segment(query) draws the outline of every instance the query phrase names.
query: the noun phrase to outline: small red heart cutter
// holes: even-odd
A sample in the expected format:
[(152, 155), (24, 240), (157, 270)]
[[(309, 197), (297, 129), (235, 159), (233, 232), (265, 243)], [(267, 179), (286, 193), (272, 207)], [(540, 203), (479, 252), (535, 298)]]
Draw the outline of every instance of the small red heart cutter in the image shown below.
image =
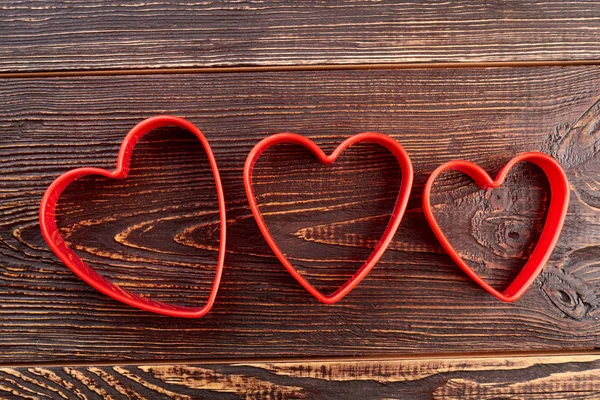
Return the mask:
[[(479, 166), (471, 162), (460, 160), (445, 163), (432, 172), (426, 183), (423, 195), (423, 211), (434, 233), (445, 250), (459, 267), (470, 277), (492, 295), (505, 302), (513, 302), (520, 298), (538, 276), (551, 255), (560, 235), (567, 212), (569, 200), (569, 187), (566, 174), (559, 163), (551, 157), (545, 154), (537, 152), (528, 152), (519, 155), (512, 159), (501, 169), (494, 180)], [(538, 242), (527, 262), (511, 284), (502, 293), (495, 289), (483, 280), (463, 259), (449, 242), (434, 216), (430, 199), (433, 183), (440, 174), (447, 170), (456, 170), (465, 173), (471, 177), (480, 188), (487, 190), (498, 187), (503, 184), (510, 169), (516, 164), (523, 161), (528, 161), (538, 166), (546, 175), (550, 185), (550, 202), (547, 217)]]
[[(205, 315), (211, 308), (215, 300), (221, 279), (224, 262), (226, 238), (226, 220), (224, 195), (219, 173), (214, 155), (208, 142), (200, 130), (190, 122), (184, 119), (172, 116), (160, 115), (145, 120), (136, 125), (127, 135), (123, 141), (119, 152), (115, 170), (111, 171), (103, 169), (87, 167), (70, 170), (59, 177), (48, 187), (41, 202), (39, 214), (40, 227), (44, 238), (52, 250), (59, 258), (65, 264), (80, 278), (99, 291), (123, 303), (145, 310), (160, 314), (177, 317), (196, 318)], [(66, 244), (57, 227), (55, 216), (56, 206), (62, 192), (71, 182), (88, 175), (98, 175), (114, 179), (122, 179), (128, 176), (131, 155), (135, 145), (145, 134), (158, 128), (167, 126), (182, 128), (194, 134), (200, 141), (205, 151), (212, 170), (216, 186), (220, 219), (220, 241), (218, 259), (213, 284), (206, 304), (202, 307), (187, 307), (168, 304), (147, 298), (122, 288), (102, 276), (86, 263)]]
[[(343, 142), (328, 156), (311, 140), (301, 135), (290, 133), (275, 134), (264, 139), (251, 150), (246, 160), (244, 170), (244, 183), (249, 205), (260, 230), (272, 250), (279, 260), (292, 276), (310, 293), (321, 302), (328, 304), (333, 304), (340, 300), (361, 282), (380, 259), (393, 237), (398, 228), (406, 208), (412, 186), (413, 176), (413, 169), (411, 161), (407, 153), (399, 143), (390, 137), (379, 133), (368, 132), (352, 136)], [(386, 147), (396, 158), (402, 171), (401, 184), (394, 208), (389, 222), (376, 247), (365, 262), (351, 278), (332, 294), (325, 295), (308, 282), (296, 269), (281, 250), (268, 229), (257, 204), (256, 198), (252, 186), (252, 175), (254, 166), (261, 154), (269, 148), (277, 144), (286, 143), (296, 144), (302, 146), (311, 152), (321, 164), (328, 165), (332, 164), (345, 149), (358, 142), (373, 143)]]

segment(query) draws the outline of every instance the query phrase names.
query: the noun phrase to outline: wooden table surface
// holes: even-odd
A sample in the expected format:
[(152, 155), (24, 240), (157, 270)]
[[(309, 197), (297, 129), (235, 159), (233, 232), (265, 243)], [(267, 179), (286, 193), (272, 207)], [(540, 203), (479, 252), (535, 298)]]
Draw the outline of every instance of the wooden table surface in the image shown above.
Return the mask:
[[(279, 1), (132, 2), (7, 0), (0, 5), (0, 398), (53, 399), (195, 399), (600, 399), (600, 39), (600, 3), (593, 1), (348, 1)], [(221, 173), (227, 205), (228, 242), (223, 279), (214, 309), (202, 319), (176, 319), (137, 310), (102, 295), (77, 278), (50, 250), (40, 234), (37, 212), (44, 189), (60, 174), (81, 165), (113, 169), (120, 143), (129, 129), (144, 118), (164, 113), (185, 117), (198, 126), (210, 141)], [(241, 175), (246, 154), (260, 139), (283, 130), (308, 136), (329, 152), (344, 139), (363, 130), (389, 134), (407, 148), (416, 172), (407, 212), (385, 255), (363, 282), (338, 304), (327, 306), (313, 299), (284, 269), (264, 241), (249, 210)], [(86, 262), (122, 286), (159, 300), (186, 305), (204, 304), (213, 278), (219, 236), (216, 194), (206, 156), (192, 134), (176, 129), (160, 129), (144, 138), (135, 149), (130, 176), (122, 182), (87, 177), (69, 186), (59, 201), (57, 220), (63, 236)], [(563, 233), (550, 261), (528, 292), (514, 304), (501, 303), (471, 281), (442, 250), (422, 214), (421, 203), (424, 182), (436, 166), (453, 159), (468, 159), (494, 173), (520, 151), (548, 152), (564, 166), (570, 180), (571, 200)], [(258, 204), (284, 252), (309, 280), (328, 293), (346, 281), (370, 253), (388, 221), (401, 176), (390, 153), (373, 145), (352, 146), (332, 167), (321, 166), (303, 149), (286, 144), (265, 152), (254, 169)], [(503, 187), (484, 193), (462, 174), (444, 173), (434, 187), (435, 212), (443, 228), (469, 264), (496, 287), (507, 286), (531, 253), (544, 221), (549, 195), (547, 181), (537, 168), (527, 164), (517, 166)]]

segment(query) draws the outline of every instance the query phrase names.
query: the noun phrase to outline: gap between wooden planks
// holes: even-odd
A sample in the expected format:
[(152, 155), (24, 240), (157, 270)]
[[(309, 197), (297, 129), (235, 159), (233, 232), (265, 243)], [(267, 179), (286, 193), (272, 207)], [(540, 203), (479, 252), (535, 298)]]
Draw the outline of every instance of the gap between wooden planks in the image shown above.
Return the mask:
[(600, 361), (600, 347), (588, 350), (540, 351), (527, 351), (461, 352), (426, 354), (392, 355), (317, 357), (245, 358), (233, 359), (213, 358), (151, 359), (121, 360), (83, 361), (63, 362), (65, 361), (37, 363), (33, 362), (18, 363), (8, 362), (0, 362), (0, 369), (5, 368), (61, 367), (68, 366), (72, 367), (99, 366), (105, 366), (156, 365), (187, 365), (191, 364), (214, 365), (261, 364), (323, 363), (349, 363), (372, 362), (405, 362), (420, 361), (425, 362), (429, 361), (463, 359), (467, 360), (490, 359), (525, 358), (544, 358), (578, 360), (576, 359), (596, 358)]
[(508, 62), (451, 62), (429, 63), (400, 63), (344, 64), (276, 66), (228, 67), (169, 68), (112, 69), (96, 70), (54, 71), (32, 72), (0, 72), (0, 79), (23, 78), (28, 78), (94, 76), (146, 75), (161, 74), (187, 74), (210, 73), (242, 73), (314, 71), (360, 70), (397, 69), (421, 69), (464, 68), (494, 68), (529, 67), (543, 67), (600, 65), (600, 59), (593, 60), (542, 61)]

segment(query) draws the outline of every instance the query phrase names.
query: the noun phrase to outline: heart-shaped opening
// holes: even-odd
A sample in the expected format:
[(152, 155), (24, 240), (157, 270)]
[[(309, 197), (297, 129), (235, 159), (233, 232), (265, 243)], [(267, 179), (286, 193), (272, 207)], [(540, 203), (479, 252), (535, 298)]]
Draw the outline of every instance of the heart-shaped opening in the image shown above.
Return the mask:
[[(274, 240), (293, 266), (307, 280), (322, 293), (329, 294), (335, 291), (352, 277), (371, 254), (385, 230), (398, 195), (402, 175), (397, 160), (392, 153), (378, 144), (368, 143), (357, 143), (346, 149), (333, 164), (322, 165), (313, 154), (303, 147), (295, 144), (281, 143), (263, 152), (253, 168), (252, 183), (258, 207)], [(372, 273), (385, 273), (386, 254)], [(290, 277), (285, 279), (296, 288), (298, 284)], [(266, 243), (262, 253), (272, 255)], [(297, 292), (304, 298), (304, 293), (300, 287)], [(330, 148), (338, 145), (332, 141)]]
[(472, 270), (488, 283), (499, 291), (504, 290), (517, 276), (529, 258), (538, 242), (546, 220), (550, 197), (549, 181), (540, 168), (533, 164), (522, 162), (512, 168), (502, 186), (485, 190), (481, 189), (469, 176), (462, 172), (450, 170), (444, 171), (434, 182), (431, 199), (432, 209), (440, 227), (457, 252)]
[[(206, 153), (197, 137), (185, 130), (171, 127), (157, 129), (144, 136), (134, 149), (128, 176), (120, 180), (91, 175), (80, 178), (66, 187), (59, 199), (56, 214), (57, 225), (63, 238), (82, 260), (103, 276), (125, 289), (161, 302), (182, 306), (198, 307), (206, 303), (214, 280), (219, 247), (219, 210), (214, 178)], [(112, 148), (101, 153), (108, 155), (105, 167), (114, 169), (114, 152)]]

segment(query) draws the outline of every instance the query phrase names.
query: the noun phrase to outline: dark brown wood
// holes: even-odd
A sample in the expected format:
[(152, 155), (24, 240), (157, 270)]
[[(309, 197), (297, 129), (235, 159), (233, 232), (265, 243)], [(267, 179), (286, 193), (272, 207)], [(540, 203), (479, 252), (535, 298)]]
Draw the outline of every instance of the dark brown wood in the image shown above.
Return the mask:
[(597, 353), (588, 355), (507, 357), (397, 359), (385, 360), (258, 362), (227, 364), (152, 364), (109, 366), (69, 366), (0, 368), (0, 395), (6, 399), (70, 398), (87, 399), (243, 399), (403, 399), (466, 400), (495, 399), (596, 399), (600, 397), (600, 357)]
[[(600, 346), (598, 260), (598, 104), (600, 67), (384, 70), (288, 73), (173, 75), (0, 80), (0, 277), (1, 363), (190, 359), (291, 356), (296, 357), (402, 354), (407, 353), (591, 348)], [(44, 190), (57, 175), (77, 166), (113, 167), (121, 139), (137, 121), (160, 112), (186, 116), (204, 131), (215, 151), (225, 188), (229, 226), (225, 274), (215, 308), (202, 320), (182, 320), (152, 315), (115, 302), (84, 284), (49, 251), (39, 232), (37, 209)], [(362, 284), (337, 306), (318, 304), (283, 270), (260, 235), (247, 206), (241, 174), (246, 153), (264, 135), (287, 130), (310, 136), (328, 151), (350, 134), (368, 130), (386, 132), (400, 141), (411, 155), (417, 173), (409, 208), (389, 251)], [(215, 197), (208, 166), (196, 142), (185, 132), (164, 129), (143, 140), (135, 151), (131, 177), (119, 183), (87, 178), (68, 188), (59, 204), (59, 224), (68, 240), (88, 262), (123, 285), (162, 300), (196, 305), (204, 300), (215, 261), (218, 236)], [(557, 157), (567, 168), (573, 189), (567, 224), (553, 259), (528, 293), (515, 304), (503, 304), (472, 283), (441, 250), (426, 223), (419, 205), (425, 177), (441, 162), (466, 157), (493, 172), (518, 152), (541, 149)], [(288, 146), (266, 153), (256, 166), (256, 186), (262, 210), (285, 251), (317, 286), (327, 291), (342, 283), (360, 264), (383, 229), (398, 185), (398, 173), (389, 154), (375, 147), (363, 145), (349, 150), (332, 168), (322, 167), (300, 149)], [(532, 167), (517, 168), (506, 187), (484, 195), (461, 176), (443, 175), (434, 190), (441, 221), (474, 267), (498, 286), (507, 282), (526, 257), (543, 221), (547, 193), (545, 181)]]
[(0, 71), (8, 72), (108, 69), (249, 66), (281, 66), (349, 64), (460, 62), (510, 62), (600, 60), (600, 43), (597, 38), (600, 27), (600, 5), (594, 0), (527, 2), (518, 0), (468, 1), (420, 1), (408, 3), (399, 1), (286, 1), (249, 2), (229, 1), (213, 2), (161, 1), (111, 2), (82, 0), (41, 4), (35, 1), (12, 0), (3, 2), (0, 11)]

